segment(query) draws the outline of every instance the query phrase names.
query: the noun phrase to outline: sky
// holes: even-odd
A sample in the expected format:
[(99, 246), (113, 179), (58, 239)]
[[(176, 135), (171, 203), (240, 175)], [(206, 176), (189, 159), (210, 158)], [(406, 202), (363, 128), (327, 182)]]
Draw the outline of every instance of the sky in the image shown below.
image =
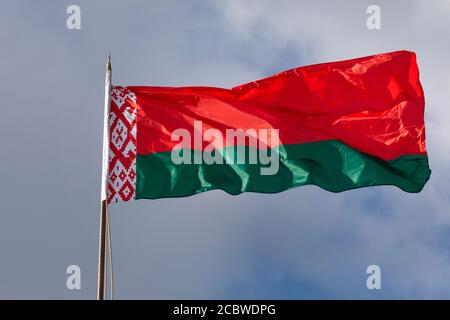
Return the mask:
[[(281, 0), (103, 1), (0, 0), (0, 88), (1, 104), (0, 131), (0, 299), (92, 299), (96, 298), (104, 83), (104, 67), (108, 48), (112, 51), (114, 85), (180, 86), (195, 85), (231, 87), (295, 67), (405, 49), (416, 52), (425, 94), (427, 147), (433, 176), (420, 194), (409, 194), (393, 187), (374, 187), (333, 194), (310, 185), (275, 194), (246, 194), (232, 196), (220, 191), (213, 191), (186, 198), (137, 201), (110, 206), (116, 299), (413, 299), (450, 298), (450, 109), (450, 0), (376, 1), (307, 1)], [(74, 4), (81, 8), (81, 30), (70, 30), (66, 28), (67, 7)], [(381, 8), (381, 30), (368, 30), (366, 8), (373, 3)], [(381, 269), (381, 290), (368, 290), (366, 267), (377, 264)], [(81, 290), (68, 290), (66, 267), (77, 264), (81, 270)]]

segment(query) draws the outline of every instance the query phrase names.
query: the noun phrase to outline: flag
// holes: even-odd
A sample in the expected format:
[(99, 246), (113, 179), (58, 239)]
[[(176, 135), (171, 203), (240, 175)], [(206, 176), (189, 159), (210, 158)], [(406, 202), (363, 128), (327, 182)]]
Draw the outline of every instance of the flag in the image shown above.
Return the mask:
[(325, 63), (297, 68), (279, 73), (272, 76), (228, 89), (211, 87), (176, 87), (112, 86), (109, 116), (110, 145), (107, 196), (109, 203), (137, 199), (153, 199), (169, 197), (183, 197), (210, 190), (219, 189), (233, 195), (245, 192), (276, 193), (301, 185), (315, 185), (329, 191), (338, 192), (361, 187), (391, 185), (408, 192), (420, 192), (430, 176), (425, 141), (424, 116), (424, 94), (420, 83), (416, 56), (413, 52), (399, 51), (337, 62)]

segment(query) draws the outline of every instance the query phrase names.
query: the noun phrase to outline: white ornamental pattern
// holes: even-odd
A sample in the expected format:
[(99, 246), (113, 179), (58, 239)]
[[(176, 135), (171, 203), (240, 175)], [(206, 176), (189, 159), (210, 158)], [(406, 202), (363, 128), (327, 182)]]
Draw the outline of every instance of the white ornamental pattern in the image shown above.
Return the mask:
[(136, 112), (136, 95), (125, 87), (113, 87), (111, 94), (111, 102), (109, 118), (110, 138), (109, 163), (108, 196), (108, 203), (111, 203), (131, 200), (135, 198), (136, 180), (136, 133), (137, 129)]

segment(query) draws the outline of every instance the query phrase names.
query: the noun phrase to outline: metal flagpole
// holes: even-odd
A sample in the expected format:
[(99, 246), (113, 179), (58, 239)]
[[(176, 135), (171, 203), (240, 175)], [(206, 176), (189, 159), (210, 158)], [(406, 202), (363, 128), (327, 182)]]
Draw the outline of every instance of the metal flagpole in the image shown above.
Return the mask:
[(101, 186), (101, 202), (100, 219), (99, 242), (98, 276), (97, 299), (100, 300), (105, 300), (106, 296), (106, 240), (108, 208), (107, 201), (107, 187), (109, 167), (109, 115), (111, 99), (111, 79), (112, 75), (111, 62), (111, 55), (109, 51), (106, 69), (105, 87), (104, 112), (103, 137), (102, 175)]

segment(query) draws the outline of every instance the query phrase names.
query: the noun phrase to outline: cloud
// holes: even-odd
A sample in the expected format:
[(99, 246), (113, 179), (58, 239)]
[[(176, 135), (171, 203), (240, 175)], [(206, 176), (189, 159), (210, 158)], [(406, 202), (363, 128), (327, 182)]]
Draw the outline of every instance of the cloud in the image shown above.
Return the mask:
[[(0, 128), (3, 137), (0, 194), (0, 251), (3, 255), (0, 271), (0, 298), (95, 298), (100, 183), (103, 77), (106, 50), (113, 50), (113, 83), (124, 85), (208, 85), (229, 87), (296, 66), (355, 57), (391, 50), (408, 49), (418, 53), (422, 81), (426, 94), (427, 141), (433, 175), (421, 194), (407, 194), (390, 187), (371, 188), (334, 194), (312, 187), (303, 187), (274, 195), (249, 194), (233, 197), (218, 191), (181, 199), (135, 202), (111, 207), (117, 298), (414, 298), (447, 297), (450, 292), (449, 229), (450, 198), (447, 191), (450, 183), (449, 141), (447, 137), (450, 113), (448, 94), (450, 79), (448, 6), (441, 1), (378, 1), (382, 11), (382, 31), (368, 31), (365, 26), (367, 2), (349, 1), (332, 4), (328, 1), (241, 1), (128, 1), (112, 5), (107, 1), (78, 1), (82, 11), (82, 29), (76, 32), (65, 29), (65, 10), (71, 1), (27, 3), (6, 0), (0, 13), (0, 40), (5, 44), (0, 55), (0, 91), (3, 107)], [(79, 264), (82, 271), (82, 290), (76, 293), (65, 288), (65, 269), (70, 264)], [(365, 289), (366, 266), (377, 263), (382, 269), (382, 291), (376, 292)]]
[[(319, 221), (328, 228), (312, 234), (300, 232), (299, 239), (309, 242), (300, 251), (308, 262), (299, 256), (293, 262), (291, 249), (276, 248), (277, 259), (285, 259), (292, 264), (293, 273), (300, 279), (306, 278), (324, 288), (334, 297), (371, 297), (356, 274), (362, 270), (362, 264), (376, 261), (383, 266), (388, 278), (383, 297), (430, 297), (448, 295), (448, 246), (441, 245), (449, 231), (449, 197), (445, 191), (450, 180), (449, 163), (448, 121), (450, 116), (448, 94), (450, 71), (450, 62), (444, 57), (450, 50), (449, 42), (435, 40), (448, 38), (448, 7), (439, 2), (398, 2), (394, 5), (388, 2), (379, 1), (382, 17), (382, 31), (369, 31), (365, 26), (365, 9), (370, 3), (351, 1), (344, 3), (289, 1), (229, 1), (218, 4), (233, 33), (249, 42), (257, 52), (260, 43), (251, 39), (265, 39), (275, 48), (279, 46), (294, 48), (304, 64), (345, 59), (381, 52), (405, 49), (416, 51), (418, 55), (422, 82), (426, 93), (427, 139), (433, 176), (423, 194), (412, 196), (386, 188), (350, 192), (340, 195), (346, 201), (340, 205), (330, 205), (329, 197), (317, 190), (309, 199), (307, 208), (316, 207), (313, 211), (319, 211), (306, 225), (307, 231)], [(277, 235), (282, 238), (305, 224), (303, 211), (298, 217), (298, 221), (287, 226), (288, 230)], [(360, 281), (353, 285), (352, 278)], [(332, 216), (329, 210), (338, 214)]]

